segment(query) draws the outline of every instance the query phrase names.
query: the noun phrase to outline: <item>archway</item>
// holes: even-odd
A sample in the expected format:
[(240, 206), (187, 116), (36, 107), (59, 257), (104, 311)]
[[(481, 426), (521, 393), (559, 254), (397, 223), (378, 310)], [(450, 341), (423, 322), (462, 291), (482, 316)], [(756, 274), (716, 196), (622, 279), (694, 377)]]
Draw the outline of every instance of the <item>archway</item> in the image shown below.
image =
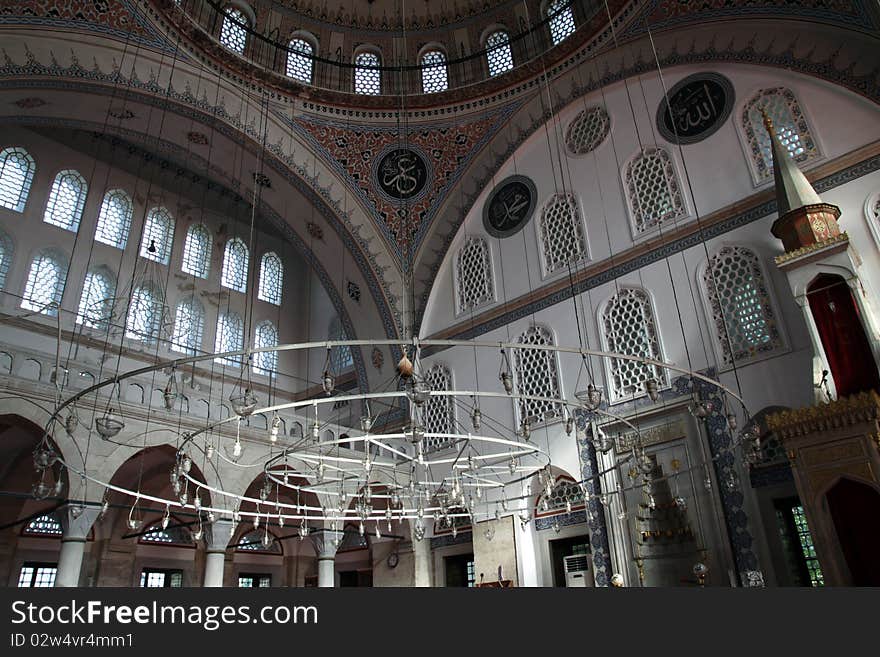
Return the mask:
[(865, 484), (844, 477), (829, 490), (826, 496), (829, 511), (833, 520), (839, 544), (852, 578), (851, 584), (858, 586), (880, 586), (880, 562), (877, 558), (877, 547), (880, 543), (880, 528), (876, 521), (880, 514), (880, 492)]

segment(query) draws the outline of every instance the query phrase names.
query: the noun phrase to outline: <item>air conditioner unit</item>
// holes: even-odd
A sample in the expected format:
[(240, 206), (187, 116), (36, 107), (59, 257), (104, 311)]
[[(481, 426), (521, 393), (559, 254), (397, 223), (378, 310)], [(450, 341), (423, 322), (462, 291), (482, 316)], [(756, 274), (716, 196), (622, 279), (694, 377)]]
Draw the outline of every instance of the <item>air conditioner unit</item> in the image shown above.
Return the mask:
[(574, 555), (564, 557), (564, 566), (566, 587), (588, 587), (589, 563), (587, 555)]

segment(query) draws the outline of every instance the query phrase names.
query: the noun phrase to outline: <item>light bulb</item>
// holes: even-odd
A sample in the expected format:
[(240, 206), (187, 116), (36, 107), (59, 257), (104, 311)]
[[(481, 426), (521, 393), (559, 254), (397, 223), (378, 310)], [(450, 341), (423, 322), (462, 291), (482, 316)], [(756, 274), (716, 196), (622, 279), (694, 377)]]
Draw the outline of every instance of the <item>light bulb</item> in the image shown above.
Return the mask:
[(166, 506), (165, 514), (164, 514), (161, 522), (161, 526), (163, 530), (167, 529), (170, 521), (170, 509)]
[(183, 472), (188, 473), (190, 472), (192, 465), (192, 460), (189, 455), (185, 455), (181, 462)]
[(553, 528), (553, 529), (555, 533), (559, 533), (561, 530), (560, 524), (558, 518), (559, 517), (555, 518), (554, 517)]
[(239, 458), (242, 453), (242, 445), (240, 440), (236, 439), (233, 448), (233, 458)]
[(214, 443), (209, 443), (206, 447), (205, 451), (206, 457), (209, 460), (213, 458), (215, 452), (215, 448), (213, 444)]
[(259, 515), (255, 515), (253, 519), (253, 528), (256, 529), (258, 528), (260, 523), (260, 519)]
[(475, 407), (473, 410), (471, 417), (473, 429), (478, 432), (481, 428), (481, 412), (479, 408)]
[(195, 509), (197, 510), (201, 509), (202, 503), (200, 496), (196, 493), (193, 500)]

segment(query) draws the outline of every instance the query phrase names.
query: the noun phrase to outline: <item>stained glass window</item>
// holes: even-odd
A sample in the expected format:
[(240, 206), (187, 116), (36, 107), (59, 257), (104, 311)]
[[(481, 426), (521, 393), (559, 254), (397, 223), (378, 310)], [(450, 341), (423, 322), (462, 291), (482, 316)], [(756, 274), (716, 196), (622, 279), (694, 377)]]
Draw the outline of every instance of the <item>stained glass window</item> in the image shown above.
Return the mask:
[(77, 172), (73, 170), (64, 170), (57, 174), (52, 185), (44, 217), (45, 222), (74, 232), (78, 230), (87, 194), (87, 185), (85, 179)]
[(37, 517), (31, 520), (25, 527), (22, 533), (26, 535), (55, 536), (59, 537), (63, 535), (62, 525), (55, 514), (45, 514)]

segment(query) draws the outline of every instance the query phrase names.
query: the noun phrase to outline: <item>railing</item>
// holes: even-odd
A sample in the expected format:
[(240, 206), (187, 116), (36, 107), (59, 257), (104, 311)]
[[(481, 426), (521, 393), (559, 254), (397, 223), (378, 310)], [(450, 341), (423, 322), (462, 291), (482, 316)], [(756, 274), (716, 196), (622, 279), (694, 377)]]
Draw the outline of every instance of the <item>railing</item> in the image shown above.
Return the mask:
[[(283, 40), (277, 28), (265, 35), (250, 25), (242, 25), (247, 35), (244, 52), (240, 54), (221, 46), (219, 39), (221, 28), (226, 15), (223, 10), (229, 4), (212, 0), (164, 0), (168, 13), (190, 23), (189, 28), (209, 38), (220, 48), (243, 61), (271, 71), (295, 84), (305, 83), (285, 74), (290, 53), (311, 60), (311, 83), (307, 86), (353, 94), (354, 62), (355, 52), (338, 50), (333, 55), (320, 51), (320, 42), (316, 54), (306, 54), (289, 46), (290, 39), (297, 36), (295, 31)], [(450, 45), (438, 41), (444, 48), (447, 58), (445, 64), (449, 91), (491, 79), (487, 62), (488, 53), (508, 44), (512, 52), (513, 69), (536, 60), (553, 48), (575, 37), (578, 29), (606, 10), (602, 0), (570, 0), (535, 24), (520, 19), (515, 32), (508, 19), (505, 25), (509, 38), (506, 44), (487, 49), (482, 48), (468, 54), (452, 58)], [(423, 65), (404, 60), (389, 64), (356, 67), (365, 70), (379, 70), (382, 96), (423, 94), (422, 72), (437, 69), (437, 64)], [(550, 21), (570, 8), (574, 15), (576, 31), (558, 44), (551, 42)], [(402, 37), (402, 30), (388, 30), (375, 38), (375, 52), (391, 51), (391, 40)], [(419, 38), (412, 36), (408, 39), (411, 51), (424, 36), (419, 32)], [(450, 34), (450, 30), (441, 27), (436, 30), (437, 35)], [(417, 59), (419, 52), (406, 53), (407, 58)], [(489, 15), (486, 27), (496, 24)]]

